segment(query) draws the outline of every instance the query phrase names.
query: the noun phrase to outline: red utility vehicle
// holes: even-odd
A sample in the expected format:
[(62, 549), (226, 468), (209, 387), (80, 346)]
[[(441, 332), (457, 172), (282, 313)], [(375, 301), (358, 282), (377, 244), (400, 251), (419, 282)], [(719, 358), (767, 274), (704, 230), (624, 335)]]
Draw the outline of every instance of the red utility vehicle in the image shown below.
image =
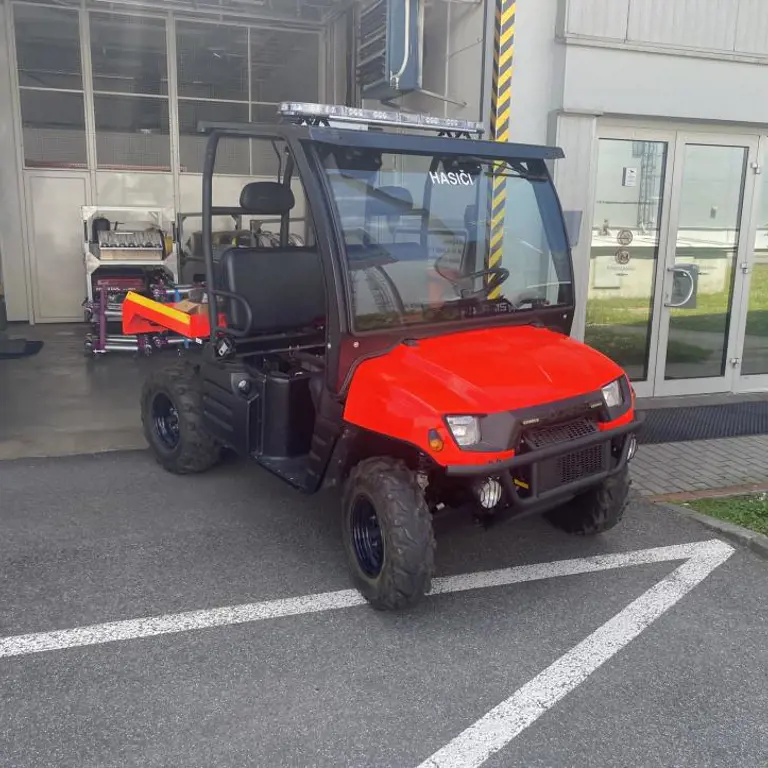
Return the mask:
[[(208, 337), (199, 359), (152, 374), (144, 386), (141, 407), (146, 437), (160, 464), (175, 473), (200, 472), (215, 466), (225, 448), (251, 458), (307, 494), (338, 485), (342, 490), (342, 535), (354, 583), (375, 608), (395, 609), (414, 603), (430, 588), (434, 562), (433, 515), (445, 507), (468, 507), (485, 518), (543, 513), (558, 527), (580, 535), (604, 532), (622, 519), (629, 487), (628, 464), (636, 447), (634, 393), (623, 370), (601, 354), (569, 337), (574, 308), (572, 265), (564, 218), (546, 162), (562, 157), (560, 149), (480, 141), (481, 125), (418, 116), (317, 105), (283, 104), (281, 125), (210, 125), (203, 182), (203, 242), (206, 265), (206, 314), (193, 316), (135, 296), (125, 302), (126, 333), (143, 324)], [(251, 140), (253, 157), (275, 161), (274, 181), (256, 180), (243, 188), (238, 209), (212, 207), (212, 187), (217, 148), (222, 138)], [(214, 220), (235, 210), (257, 231), (271, 220), (279, 229), (270, 246), (246, 244), (214, 249)], [(410, 131), (386, 132), (381, 128), (393, 125)]]

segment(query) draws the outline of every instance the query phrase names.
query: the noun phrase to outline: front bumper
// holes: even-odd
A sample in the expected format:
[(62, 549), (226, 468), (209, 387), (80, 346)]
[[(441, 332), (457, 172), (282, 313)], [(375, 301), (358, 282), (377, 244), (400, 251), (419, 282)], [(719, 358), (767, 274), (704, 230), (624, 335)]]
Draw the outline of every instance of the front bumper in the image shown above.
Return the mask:
[[(479, 465), (454, 465), (446, 467), (445, 471), (448, 476), (456, 478), (497, 478), (504, 488), (508, 503), (513, 506), (523, 507), (543, 504), (559, 497), (572, 495), (601, 482), (606, 478), (621, 471), (627, 464), (636, 445), (636, 436), (642, 426), (642, 417), (636, 417), (633, 421), (609, 430), (599, 431), (594, 434), (519, 454), (505, 460)], [(553, 471), (560, 471), (559, 482), (552, 478)], [(521, 485), (519, 477), (522, 473), (527, 480)], [(585, 456), (591, 462), (589, 467), (584, 467)]]

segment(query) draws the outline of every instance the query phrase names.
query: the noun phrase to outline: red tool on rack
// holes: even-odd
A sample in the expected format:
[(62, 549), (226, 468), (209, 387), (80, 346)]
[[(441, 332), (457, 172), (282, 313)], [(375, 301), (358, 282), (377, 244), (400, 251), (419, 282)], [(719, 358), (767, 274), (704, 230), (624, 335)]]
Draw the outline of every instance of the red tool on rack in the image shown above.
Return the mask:
[[(122, 317), (123, 333), (132, 335), (170, 331), (191, 339), (206, 338), (210, 335), (210, 325), (206, 304), (192, 301), (188, 299), (173, 303), (162, 303), (130, 291), (126, 296), (122, 306)], [(220, 319), (220, 325), (224, 325), (223, 315)]]

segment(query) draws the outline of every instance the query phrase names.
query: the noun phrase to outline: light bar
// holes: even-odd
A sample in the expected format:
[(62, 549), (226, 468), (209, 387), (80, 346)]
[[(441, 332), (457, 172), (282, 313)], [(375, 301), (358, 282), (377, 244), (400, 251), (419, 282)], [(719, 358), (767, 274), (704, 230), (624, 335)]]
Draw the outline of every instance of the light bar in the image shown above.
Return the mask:
[(366, 109), (343, 106), (296, 102), (282, 102), (279, 108), (279, 114), (284, 117), (312, 120), (325, 120), (335, 122), (399, 127), (404, 128), (475, 134), (481, 134), (485, 131), (483, 124), (479, 122), (449, 118), (439, 118), (423, 114), (372, 109)]

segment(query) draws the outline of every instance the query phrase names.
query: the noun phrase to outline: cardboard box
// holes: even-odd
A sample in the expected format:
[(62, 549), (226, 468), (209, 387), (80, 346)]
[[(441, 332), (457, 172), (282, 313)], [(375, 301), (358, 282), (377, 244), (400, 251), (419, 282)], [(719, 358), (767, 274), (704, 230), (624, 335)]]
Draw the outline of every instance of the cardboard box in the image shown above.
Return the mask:
[(190, 315), (199, 314), (207, 310), (207, 305), (202, 303), (195, 302), (186, 299), (175, 303), (174, 307)]

